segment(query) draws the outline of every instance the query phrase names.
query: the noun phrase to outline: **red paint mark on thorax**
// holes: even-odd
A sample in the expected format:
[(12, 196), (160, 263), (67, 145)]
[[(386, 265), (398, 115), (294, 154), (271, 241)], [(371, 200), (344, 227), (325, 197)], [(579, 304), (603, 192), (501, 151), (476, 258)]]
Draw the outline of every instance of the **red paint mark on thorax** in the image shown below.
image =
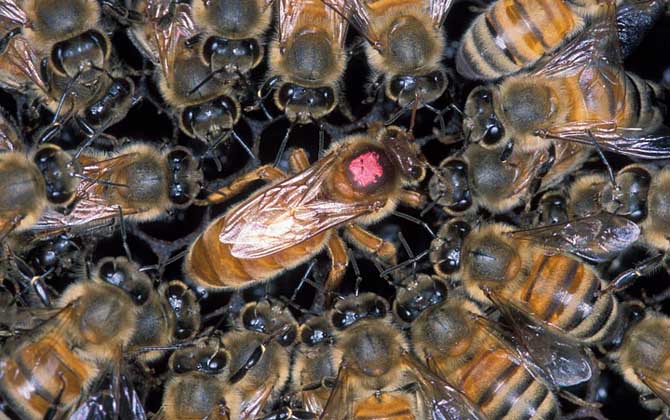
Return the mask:
[(351, 161), (348, 168), (355, 182), (360, 186), (365, 187), (376, 182), (380, 178), (384, 175), (378, 152), (370, 151), (362, 154)]

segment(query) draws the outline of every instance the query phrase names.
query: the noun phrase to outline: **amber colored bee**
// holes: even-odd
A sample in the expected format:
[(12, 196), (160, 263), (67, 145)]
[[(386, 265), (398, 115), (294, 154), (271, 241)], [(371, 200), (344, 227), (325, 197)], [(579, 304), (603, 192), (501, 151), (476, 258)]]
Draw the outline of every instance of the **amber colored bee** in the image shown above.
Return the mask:
[(263, 301), (246, 304), (240, 315), (240, 323), (243, 329), (239, 331), (234, 331), (224, 335), (223, 342), (231, 357), (229, 365), (230, 373), (228, 380), (230, 384), (225, 396), (231, 419), (252, 420), (268, 409), (279, 399), (284, 388), (288, 384), (291, 362), (291, 349), (297, 335), (298, 325), (288, 309)]
[(575, 38), (559, 50), (540, 66), (528, 72), (509, 77), (498, 83), (476, 88), (470, 94), (466, 102), (464, 128), (469, 139), (487, 148), (505, 150), (504, 154), (517, 147), (526, 152), (547, 149), (555, 142), (572, 141), (593, 146), (594, 142), (603, 150), (643, 159), (664, 159), (670, 155), (666, 136), (653, 134), (663, 128), (664, 109), (662, 103), (666, 93), (662, 87), (624, 70), (618, 43), (613, 2), (609, 0), (598, 5), (598, 18)]
[(420, 195), (404, 188), (417, 184), (425, 175), (423, 160), (418, 149), (407, 132), (397, 127), (386, 127), (375, 133), (352, 135), (333, 145), (325, 156), (310, 166), (306, 153), (302, 150), (295, 150), (289, 160), (293, 175), (288, 177), (275, 167), (265, 165), (233, 181), (230, 185), (210, 195), (207, 200), (212, 203), (226, 200), (256, 180), (272, 181), (272, 185), (260, 190), (212, 222), (190, 247), (185, 262), (185, 271), (197, 285), (208, 288), (241, 287), (255, 281), (267, 280), (306, 261), (327, 247), (333, 263), (327, 287), (332, 288), (338, 284), (348, 264), (347, 252), (340, 236), (335, 233), (336, 228), (343, 227), (352, 243), (363, 250), (392, 262), (395, 258), (395, 247), (361, 227), (380, 220), (394, 210), (399, 202), (418, 207), (422, 201)]
[(275, 84), (279, 82), (274, 94), (274, 100), (277, 107), (285, 113), (289, 121), (304, 124), (317, 121), (331, 113), (341, 101), (341, 81), (347, 62), (347, 55), (344, 46), (348, 24), (346, 20), (319, 0), (279, 0), (278, 29), (278, 38), (269, 46), (270, 70), (270, 83)]
[(519, 351), (499, 333), (494, 322), (483, 317), (475, 304), (458, 295), (446, 299), (447, 289), (445, 283), (426, 275), (419, 275), (415, 282), (410, 288), (399, 291), (393, 308), (403, 321), (411, 323), (410, 336), (414, 353), (437, 374), (457, 387), (489, 418), (506, 419), (559, 418), (560, 408), (556, 396), (545, 382), (536, 378), (537, 372), (531, 370)]
[(329, 317), (335, 331), (334, 353), (339, 367), (335, 384), (320, 419), (336, 420), (351, 419), (361, 420), (370, 418), (415, 420), (433, 418), (481, 419), (485, 418), (468, 400), (465, 395), (437, 376), (410, 354), (407, 341), (401, 330), (392, 323), (387, 301), (371, 293), (363, 293), (338, 302), (330, 312)]
[(618, 368), (626, 381), (644, 395), (652, 394), (653, 398), (640, 399), (644, 406), (651, 410), (668, 412), (670, 405), (670, 318), (661, 314), (650, 312), (645, 318), (629, 328), (617, 353)]
[(180, 128), (184, 133), (209, 145), (211, 150), (231, 136), (246, 148), (232, 129), (241, 117), (240, 104), (233, 94), (231, 85), (212, 76), (211, 67), (202, 61), (197, 43), (192, 43), (198, 33), (193, 19), (191, 5), (184, 3), (175, 3), (170, 0), (135, 0), (131, 10), (143, 17), (143, 22), (132, 26), (128, 33), (143, 54), (156, 65), (156, 75), (157, 83), (164, 99), (174, 112)]
[(66, 213), (48, 209), (31, 228), (35, 231), (45, 231), (50, 233), (77, 229), (111, 220), (121, 216), (136, 221), (154, 220), (165, 216), (170, 209), (187, 207), (192, 203), (200, 188), (202, 174), (197, 161), (186, 148), (178, 147), (161, 151), (155, 146), (147, 144), (132, 144), (109, 156), (91, 155), (83, 155), (78, 158), (79, 172), (82, 176), (75, 193), (75, 199)]
[(403, 108), (413, 106), (420, 107), (437, 99), (445, 92), (448, 82), (446, 71), (441, 62), (445, 45), (445, 37), (442, 31), (442, 25), (453, 2), (452, 0), (323, 0), (331, 7), (347, 18), (363, 37), (368, 41), (367, 50), (368, 62), (376, 74), (376, 79), (383, 78), (386, 96)]
[[(89, 411), (87, 403), (94, 392), (94, 385), (109, 371), (121, 376), (117, 369), (122, 360), (124, 352), (135, 331), (138, 313), (150, 291), (151, 283), (144, 282), (142, 277), (121, 275), (108, 269), (112, 259), (104, 259), (99, 262), (91, 280), (81, 281), (70, 285), (63, 293), (54, 309), (49, 309), (49, 314), (44, 322), (29, 332), (17, 336), (3, 347), (3, 354), (0, 358), (0, 393), (11, 411), (26, 419), (75, 416)], [(135, 393), (124, 380), (119, 382), (126, 384), (119, 394), (121, 399), (138, 398)], [(132, 417), (140, 419), (145, 418), (142, 407), (137, 407)], [(116, 405), (132, 406), (129, 401), (119, 400)]]
[(262, 61), (264, 50), (261, 37), (268, 30), (272, 17), (272, 0), (211, 0), (193, 2), (192, 9), (193, 18), (198, 28), (203, 34), (204, 41), (200, 44), (201, 48), (200, 52), (202, 60), (210, 67), (210, 71), (216, 74), (224, 80), (235, 80), (247, 74)]
[(196, 341), (195, 346), (177, 350), (172, 354), (169, 360), (171, 376), (165, 387), (161, 408), (154, 418), (158, 420), (231, 420), (225, 399), (225, 395), (228, 385), (230, 355), (224, 347), (219, 334), (202, 338)]
[(55, 113), (54, 122), (42, 135), (42, 140), (46, 141), (57, 134), (63, 124), (73, 118), (86, 135), (94, 136), (123, 119), (134, 102), (134, 84), (132, 79), (114, 76), (110, 71), (112, 46), (108, 35), (101, 31), (101, 10), (99, 2), (84, 0), (31, 0), (25, 1), (5, 0), (0, 11), (0, 29), (5, 34), (0, 52), (0, 73), (3, 86), (23, 94), (28, 93), (40, 99), (48, 109)]
[(47, 210), (53, 207), (66, 206), (75, 199), (79, 181), (75, 176), (71, 156), (55, 145), (42, 145), (29, 156), (22, 152), (6, 152), (0, 154), (0, 206), (2, 210), (0, 218), (0, 234), (3, 238), (12, 231), (22, 231), (34, 226)]
[[(481, 14), (476, 18), (463, 37), (456, 58), (456, 68), (461, 75), (469, 79), (490, 80), (504, 77), (528, 68), (541, 59), (559, 48), (588, 26), (590, 20), (597, 16), (601, 0), (584, 0), (574, 1), (552, 0), (537, 1), (533, 0), (499, 0), (494, 2)], [(619, 31), (619, 36), (627, 56), (640, 43), (646, 31), (654, 25), (663, 12), (665, 0), (616, 0), (617, 12), (616, 21)]]
[(552, 187), (583, 164), (590, 154), (590, 150), (581, 144), (567, 143), (557, 143), (552, 153), (540, 150), (525, 153), (515, 149), (505, 161), (501, 160), (499, 152), (482, 147), (477, 144), (470, 144), (461, 155), (451, 156), (442, 161), (430, 180), (429, 187), (429, 197), (451, 215), (459, 215), (473, 213), (482, 207), (494, 214), (504, 213), (524, 203), (528, 204), (535, 193)]
[[(433, 242), (430, 257), (436, 272), (442, 276), (452, 275), (461, 280), (468, 295), (480, 303), (493, 303), (514, 318), (518, 335), (523, 335), (534, 328), (557, 330), (557, 334), (586, 345), (604, 343), (616, 338), (620, 328), (619, 303), (611, 293), (601, 293), (606, 285), (593, 268), (580, 258), (596, 262), (611, 260), (639, 238), (639, 229), (636, 224), (620, 216), (599, 214), (591, 217), (572, 220), (566, 223), (516, 231), (512, 226), (501, 224), (489, 224), (474, 228), (464, 221), (456, 219), (444, 225)], [(536, 349), (536, 355), (548, 350)], [(540, 340), (530, 340), (529, 346)]]

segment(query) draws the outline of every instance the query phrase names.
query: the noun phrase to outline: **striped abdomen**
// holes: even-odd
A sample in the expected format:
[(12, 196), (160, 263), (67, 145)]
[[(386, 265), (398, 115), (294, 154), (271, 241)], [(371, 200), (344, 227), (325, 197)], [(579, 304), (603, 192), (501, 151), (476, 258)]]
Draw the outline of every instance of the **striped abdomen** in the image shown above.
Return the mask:
[(516, 290), (502, 291), (540, 319), (550, 323), (571, 336), (587, 344), (600, 343), (609, 338), (618, 326), (618, 303), (612, 294), (595, 295), (601, 289), (601, 281), (587, 265), (573, 258), (561, 255), (548, 256), (540, 253), (535, 258), (525, 279)]
[[(477, 340), (468, 351), (467, 357), (462, 357), (463, 363), (457, 363), (458, 368), (444, 377), (461, 390), (490, 419), (520, 420), (531, 419), (551, 419), (559, 417), (560, 411), (556, 397), (547, 387), (533, 377), (520, 363), (518, 357), (511, 354), (508, 349), (504, 347), (492, 337), (488, 336), (481, 340)], [(483, 330), (482, 334), (490, 334)]]
[(583, 22), (563, 0), (498, 0), (475, 20), (464, 36), (457, 55), (456, 65), (459, 73), (467, 78), (489, 80), (512, 74), (530, 66), (545, 55), (561, 45), (583, 26)]
[(94, 365), (83, 360), (71, 350), (62, 337), (57, 337), (53, 334), (49, 334), (36, 341), (21, 347), (14, 353), (0, 361), (0, 391), (12, 409), (27, 419), (41, 420), (49, 410), (63, 413), (74, 403), (79, 399), (84, 388), (97, 371)]
[(625, 80), (626, 80), (625, 113), (619, 126), (623, 127), (638, 128), (643, 128), (646, 133), (652, 132), (660, 126), (663, 121), (664, 107), (663, 105), (667, 99), (667, 91), (659, 85), (641, 78), (633, 73), (627, 72)]
[(207, 228), (193, 243), (186, 258), (185, 269), (192, 279), (201, 285), (214, 288), (237, 287), (247, 282), (266, 280), (271, 278), (285, 270), (296, 266), (310, 258), (322, 249), (331, 232), (327, 231), (317, 235), (299, 244), (268, 256), (254, 259), (240, 259), (231, 255), (230, 245), (222, 243), (219, 239), (219, 235), (225, 223), (225, 214), (210, 224)]

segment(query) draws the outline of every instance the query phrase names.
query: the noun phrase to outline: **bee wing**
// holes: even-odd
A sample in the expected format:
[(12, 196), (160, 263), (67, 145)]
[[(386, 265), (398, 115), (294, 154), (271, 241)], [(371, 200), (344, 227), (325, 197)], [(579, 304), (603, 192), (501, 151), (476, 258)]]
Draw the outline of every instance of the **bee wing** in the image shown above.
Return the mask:
[(37, 53), (29, 41), (20, 35), (16, 35), (9, 40), (6, 50), (0, 57), (0, 73), (2, 81), (0, 83), (10, 89), (17, 90), (25, 92), (26, 88), (37, 87), (43, 94), (47, 94), (47, 89), (40, 72), (40, 61)]
[(444, 22), (450, 9), (453, 4), (454, 0), (430, 0), (430, 6), (429, 4), (431, 18), (435, 27), (440, 28)]
[(666, 378), (661, 377), (657, 375), (647, 375), (643, 369), (634, 369), (635, 373), (638, 377), (654, 394), (657, 397), (667, 406), (670, 406), (670, 381)]
[(334, 154), (323, 159), (305, 171), (270, 187), (230, 211), (225, 217), (225, 226), (219, 236), (221, 243), (231, 244), (231, 253), (234, 257), (251, 259), (270, 255), (298, 244), (326, 230), (342, 224), (379, 207), (380, 203), (345, 203), (324, 199), (321, 195), (322, 185), (327, 178), (336, 159)]
[(640, 231), (639, 226), (625, 217), (604, 212), (595, 215), (576, 219), (563, 223), (509, 232), (508, 235), (516, 239), (531, 241), (550, 251), (558, 253), (570, 253), (597, 263), (612, 259), (639, 239)]
[(670, 128), (662, 126), (652, 134), (645, 133), (643, 128), (633, 127), (617, 127), (613, 121), (594, 121), (574, 123), (562, 126), (554, 127), (541, 133), (542, 136), (552, 139), (569, 141), (589, 145), (596, 144), (603, 150), (639, 159), (652, 160), (670, 159)]
[(146, 420), (146, 415), (140, 398), (136, 392), (133, 386), (124, 374), (120, 374), (118, 380), (119, 381), (118, 392), (115, 391), (113, 383), (114, 379), (105, 378), (97, 388), (90, 391), (79, 401), (79, 405), (69, 418), (71, 420), (111, 420), (116, 418), (123, 419)]
[(343, 362), (338, 371), (335, 386), (331, 392), (323, 410), (319, 418), (321, 420), (346, 420), (352, 418), (353, 401), (350, 388), (350, 370)]
[(193, 37), (197, 32), (191, 16), (191, 7), (189, 4), (181, 3), (174, 4), (173, 0), (149, 0), (146, 9), (147, 17), (153, 27), (152, 35), (153, 39), (152, 41), (156, 48), (155, 57), (160, 64), (161, 68), (166, 80), (171, 80), (171, 74), (178, 49), (183, 41)]
[(405, 365), (417, 379), (418, 393), (421, 398), (424, 402), (424, 406), (430, 410), (430, 419), (435, 420), (465, 420), (469, 419), (474, 420), (483, 420), (487, 417), (461, 392), (432, 372), (408, 353), (403, 352), (403, 361)]
[(26, 26), (29, 20), (23, 9), (17, 4), (15, 0), (0, 0), (0, 28), (10, 30), (18, 26)]
[(380, 40), (379, 35), (374, 32), (372, 21), (372, 17), (373, 11), (369, 5), (370, 1), (364, 0), (322, 0), (326, 5), (349, 22), (373, 47), (377, 48)]
[(305, 8), (305, 0), (279, 0), (278, 40), (281, 46), (285, 46), (287, 41), (294, 29), (301, 11)]
[(274, 384), (268, 383), (253, 394), (251, 398), (245, 400), (241, 403), (240, 412), (240, 420), (252, 420), (257, 418), (257, 417), (264, 408), (274, 387)]
[(512, 331), (507, 337), (515, 347), (529, 370), (555, 387), (568, 387), (588, 381), (592, 375), (593, 369), (590, 357), (582, 345), (551, 325), (535, 317), (524, 309), (490, 289), (483, 290), (496, 308), (498, 308), (504, 320), (508, 323)]
[(344, 17), (332, 8), (326, 6), (326, 15), (327, 19), (331, 26), (330, 31), (339, 46), (344, 47), (349, 23)]

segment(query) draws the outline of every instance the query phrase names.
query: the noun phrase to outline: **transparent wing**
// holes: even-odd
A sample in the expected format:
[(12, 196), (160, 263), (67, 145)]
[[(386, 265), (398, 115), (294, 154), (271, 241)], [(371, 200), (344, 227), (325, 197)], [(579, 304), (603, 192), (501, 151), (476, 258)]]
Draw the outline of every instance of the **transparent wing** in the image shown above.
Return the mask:
[(255, 420), (257, 417), (265, 407), (266, 404), (274, 387), (274, 384), (266, 384), (263, 387), (256, 390), (252, 397), (243, 401), (240, 408), (240, 420)]
[(635, 373), (638, 377), (666, 406), (670, 406), (670, 381), (666, 378), (659, 377), (658, 375), (647, 375), (643, 369), (635, 369)]
[(231, 255), (240, 258), (257, 258), (273, 254), (302, 242), (326, 230), (337, 226), (378, 208), (383, 204), (379, 202), (347, 203), (333, 201), (322, 197), (321, 189), (337, 156), (332, 155), (326, 157), (302, 173), (287, 179), (262, 191), (229, 212), (225, 217), (225, 226), (219, 236), (220, 241), (231, 245)]
[(565, 254), (569, 253), (596, 262), (607, 261), (615, 257), (639, 239), (640, 229), (638, 225), (624, 217), (604, 212), (595, 215), (576, 219), (563, 223), (509, 232), (508, 235), (516, 239), (530, 241), (552, 252)]
[(286, 45), (287, 41), (294, 30), (301, 12), (305, 6), (305, 0), (279, 0), (278, 36), (279, 42), (282, 47)]
[(430, 15), (432, 19), (433, 25), (438, 28), (441, 27), (445, 20), (450, 9), (454, 2), (454, 0), (430, 0)]
[(321, 415), (318, 419), (323, 420), (347, 420), (352, 418), (351, 414), (353, 410), (353, 402), (350, 390), (350, 369), (343, 363), (340, 367), (337, 376), (335, 386), (332, 391)]
[(106, 420), (123, 419), (146, 420), (146, 415), (142, 403), (131, 382), (127, 379), (125, 375), (121, 374), (119, 378), (119, 388), (116, 396), (112, 384), (113, 380), (107, 376), (101, 383), (101, 384), (82, 398), (80, 404), (69, 418), (72, 420)]
[(0, 0), (0, 27), (4, 30), (10, 30), (16, 27), (24, 27), (28, 22), (28, 17), (21, 7), (19, 6), (15, 0)]
[(10, 39), (6, 49), (0, 58), (0, 73), (2, 79), (0, 83), (11, 89), (23, 91), (34, 87), (38, 88), (42, 94), (47, 94), (47, 89), (44, 81), (41, 76), (39, 56), (29, 41), (19, 34)]
[(372, 24), (373, 19), (372, 14), (373, 12), (367, 0), (323, 0), (325, 4), (345, 19), (375, 48), (379, 48), (380, 39), (379, 35), (374, 32), (374, 28)]
[(403, 351), (403, 361), (405, 365), (417, 379), (418, 391), (420, 397), (429, 411), (430, 419), (435, 420), (481, 420), (486, 419), (486, 416), (480, 412), (478, 408), (472, 404), (464, 394), (439, 377), (411, 355)]
[(555, 387), (566, 387), (576, 385), (587, 381), (591, 378), (593, 371), (590, 357), (583, 346), (556, 328), (543, 321), (538, 319), (514, 303), (489, 289), (483, 288), (486, 295), (499, 310), (503, 319), (510, 327), (512, 334), (507, 335), (528, 368), (538, 376)]

